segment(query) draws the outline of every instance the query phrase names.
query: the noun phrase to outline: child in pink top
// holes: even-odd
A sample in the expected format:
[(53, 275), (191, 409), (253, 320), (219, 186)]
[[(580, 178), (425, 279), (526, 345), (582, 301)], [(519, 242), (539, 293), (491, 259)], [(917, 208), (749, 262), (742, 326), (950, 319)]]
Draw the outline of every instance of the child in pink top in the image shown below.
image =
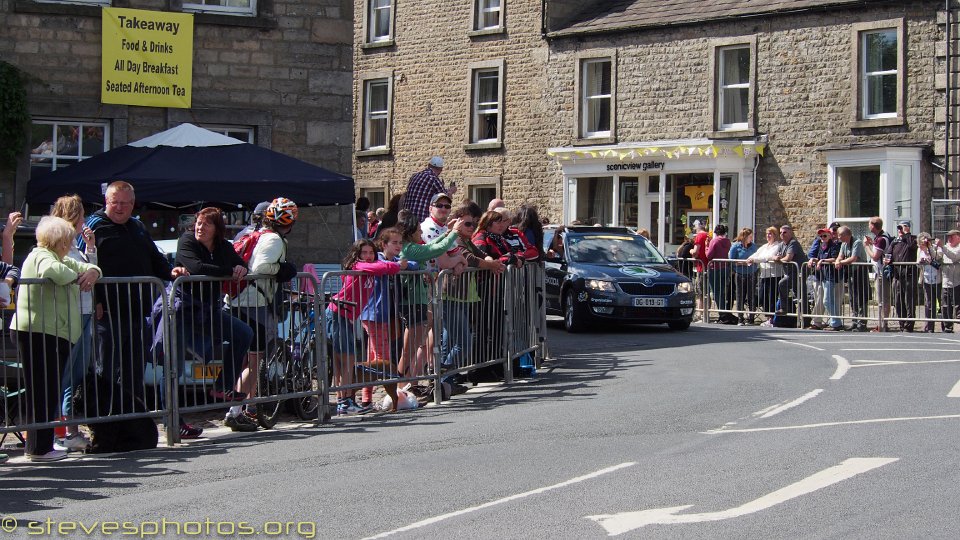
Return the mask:
[[(394, 262), (377, 260), (377, 248), (371, 240), (362, 239), (354, 243), (343, 263), (344, 270), (364, 271), (364, 275), (348, 275), (343, 277), (343, 287), (333, 298), (342, 302), (333, 301), (328, 305), (325, 316), (327, 338), (332, 344), (334, 360), (333, 386), (347, 386), (353, 383), (353, 375), (356, 352), (355, 322), (369, 300), (374, 287), (376, 277), (395, 274), (401, 271), (405, 265)], [(337, 392), (338, 402), (337, 415), (363, 414), (371, 410), (357, 405), (353, 399), (351, 390), (342, 390)]]

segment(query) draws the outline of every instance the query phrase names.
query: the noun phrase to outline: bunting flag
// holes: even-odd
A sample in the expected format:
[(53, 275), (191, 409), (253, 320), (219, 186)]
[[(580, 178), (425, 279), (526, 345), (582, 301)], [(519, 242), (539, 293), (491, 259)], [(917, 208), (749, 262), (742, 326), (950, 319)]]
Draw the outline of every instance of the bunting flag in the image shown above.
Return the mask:
[(758, 155), (759, 154), (763, 158), (766, 146), (766, 145), (762, 143), (755, 146), (755, 149)]
[(679, 159), (684, 156), (712, 157), (716, 158), (721, 156), (734, 154), (742, 158), (752, 155), (764, 156), (767, 148), (766, 143), (746, 144), (739, 144), (735, 146), (721, 146), (712, 143), (700, 145), (681, 145), (671, 148), (654, 147), (625, 149), (619, 148), (588, 150), (547, 150), (547, 155), (558, 160), (568, 160), (580, 158), (589, 158), (615, 159), (622, 161), (629, 159), (641, 159), (646, 156), (655, 157), (664, 157), (668, 159)]
[(735, 147), (734, 146), (733, 150), (738, 156), (743, 157), (744, 157), (744, 147), (743, 145), (739, 145)]

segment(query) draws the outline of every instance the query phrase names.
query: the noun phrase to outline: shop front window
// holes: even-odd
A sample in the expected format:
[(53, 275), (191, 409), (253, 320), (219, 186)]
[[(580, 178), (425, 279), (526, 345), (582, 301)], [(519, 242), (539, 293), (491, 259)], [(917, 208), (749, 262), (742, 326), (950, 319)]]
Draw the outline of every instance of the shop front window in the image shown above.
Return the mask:
[(571, 224), (592, 225), (613, 225), (613, 177), (602, 177), (600, 178), (577, 178), (574, 185), (574, 206), (571, 213)]
[(695, 221), (699, 221), (712, 230), (713, 224), (712, 216), (714, 195), (713, 173), (692, 173), (690, 174), (678, 174), (668, 175), (668, 180), (673, 187), (672, 195), (675, 202), (675, 216), (667, 222), (671, 225), (665, 237), (668, 243), (679, 245), (683, 242), (684, 237), (693, 235)]
[(639, 180), (636, 178), (621, 177), (619, 181), (619, 225), (636, 229), (640, 227), (639, 214)]
[(844, 167), (836, 169), (835, 196), (835, 212), (836, 220), (852, 229), (855, 237), (860, 237), (868, 231), (868, 220), (873, 216), (880, 215), (880, 186), (881, 170), (880, 165), (857, 167)]

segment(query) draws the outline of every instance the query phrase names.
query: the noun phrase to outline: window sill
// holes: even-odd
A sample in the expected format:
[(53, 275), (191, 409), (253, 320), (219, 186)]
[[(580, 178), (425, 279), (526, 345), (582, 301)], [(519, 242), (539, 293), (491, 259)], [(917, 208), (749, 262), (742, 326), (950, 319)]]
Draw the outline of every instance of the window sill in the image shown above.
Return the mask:
[(394, 39), (389, 39), (389, 40), (374, 42), (368, 42), (361, 45), (361, 50), (374, 50), (383, 48), (392, 47), (396, 44)]
[(875, 128), (888, 127), (897, 127), (905, 125), (904, 117), (898, 115), (898, 117), (869, 119), (858, 119), (851, 122), (851, 129)]
[(377, 156), (390, 155), (393, 151), (389, 148), (383, 148), (371, 149), (356, 151), (354, 154), (355, 157), (360, 158), (364, 157)]
[(68, 3), (59, 3), (37, 2), (26, 0), (17, 0), (12, 8), (15, 13), (48, 14), (52, 14), (82, 16), (92, 16), (99, 17), (101, 16), (103, 4), (97, 4), (84, 2)]
[(495, 150), (503, 148), (502, 141), (492, 141), (488, 142), (469, 143), (464, 145), (464, 150), (469, 151)]
[(276, 21), (265, 17), (253, 16), (243, 14), (201, 13), (191, 12), (185, 10), (184, 13), (193, 13), (195, 24), (203, 24), (229, 26), (258, 28), (267, 29), (272, 29), (277, 27)]
[(728, 139), (750, 137), (756, 136), (756, 130), (751, 128), (752, 129), (735, 129), (714, 131), (708, 134), (709, 137), (713, 139)]
[(496, 35), (505, 34), (505, 29), (502, 25), (498, 27), (479, 30), (472, 30), (467, 33), (468, 37), (476, 37), (491, 36)]
[(581, 138), (575, 139), (572, 144), (574, 146), (586, 146), (601, 145), (616, 144), (617, 141), (615, 136), (609, 136), (607, 137), (603, 137)]

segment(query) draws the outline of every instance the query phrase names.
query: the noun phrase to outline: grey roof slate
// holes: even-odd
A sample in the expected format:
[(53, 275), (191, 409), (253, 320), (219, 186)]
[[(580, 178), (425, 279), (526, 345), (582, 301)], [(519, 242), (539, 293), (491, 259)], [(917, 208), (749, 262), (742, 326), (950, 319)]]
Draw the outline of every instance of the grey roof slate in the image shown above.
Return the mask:
[(561, 27), (549, 29), (548, 36), (557, 36), (616, 31), (689, 24), (732, 18), (799, 11), (813, 9), (875, 3), (889, 3), (885, 0), (668, 0), (610, 0), (595, 3)]

